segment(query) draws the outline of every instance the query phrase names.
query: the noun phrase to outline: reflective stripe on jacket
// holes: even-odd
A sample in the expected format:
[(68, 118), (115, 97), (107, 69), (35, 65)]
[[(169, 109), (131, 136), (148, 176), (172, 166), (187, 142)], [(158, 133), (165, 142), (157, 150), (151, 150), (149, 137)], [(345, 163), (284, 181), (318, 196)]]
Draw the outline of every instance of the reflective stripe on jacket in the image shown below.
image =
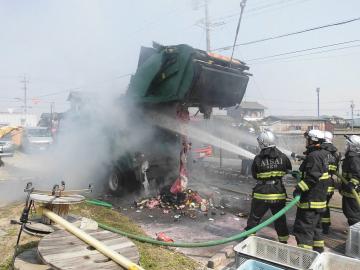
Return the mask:
[(305, 159), (299, 168), (302, 173), (302, 180), (297, 184), (298, 188), (302, 191), (301, 198), (298, 207), (304, 209), (321, 209), (323, 212), (326, 208), (327, 196), (328, 188), (330, 184), (329, 178), (330, 180), (328, 157), (328, 152), (319, 146), (309, 146), (306, 154), (307, 154)]
[(256, 185), (253, 190), (253, 198), (260, 200), (271, 201), (286, 200), (286, 191), (282, 181), (282, 177), (289, 171), (292, 170), (291, 163), (287, 156), (275, 147), (270, 147), (268, 148), (262, 149), (260, 153), (255, 157), (252, 166), (252, 173), (253, 177), (258, 181)]

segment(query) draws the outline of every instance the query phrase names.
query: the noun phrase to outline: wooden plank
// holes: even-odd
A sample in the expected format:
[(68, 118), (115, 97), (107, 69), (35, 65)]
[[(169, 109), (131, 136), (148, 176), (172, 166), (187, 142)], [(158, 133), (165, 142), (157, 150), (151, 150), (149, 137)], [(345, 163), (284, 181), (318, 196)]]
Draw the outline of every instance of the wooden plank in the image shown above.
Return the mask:
[[(44, 237), (40, 242), (38, 248), (39, 257), (47, 264), (56, 269), (66, 270), (75, 269), (87, 270), (104, 269), (114, 270), (123, 268), (118, 265), (88, 245), (73, 235), (64, 230), (58, 230)], [(100, 229), (86, 232), (112, 249), (136, 263), (139, 263), (139, 253), (137, 248), (131, 240), (114, 233)]]

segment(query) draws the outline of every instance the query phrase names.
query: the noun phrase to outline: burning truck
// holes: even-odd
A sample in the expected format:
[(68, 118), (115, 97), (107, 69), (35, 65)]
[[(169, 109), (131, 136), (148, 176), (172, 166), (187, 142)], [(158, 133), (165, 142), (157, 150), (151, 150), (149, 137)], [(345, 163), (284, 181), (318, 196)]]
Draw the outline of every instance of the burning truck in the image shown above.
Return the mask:
[[(147, 136), (136, 149), (130, 149), (115, 160), (107, 179), (106, 184), (109, 191), (113, 194), (119, 195), (123, 192), (131, 192), (143, 189), (150, 185), (160, 186), (174, 182), (176, 178), (186, 177), (188, 173), (186, 168), (185, 157), (191, 145), (186, 135), (186, 124), (189, 120), (188, 107), (196, 107), (205, 119), (209, 119), (213, 107), (224, 108), (240, 104), (245, 93), (250, 74), (246, 71), (250, 68), (243, 62), (216, 54), (196, 49), (184, 44), (172, 46), (164, 46), (154, 43), (152, 48), (146, 47), (141, 48), (136, 72), (131, 78), (127, 92), (120, 102), (131, 103), (131, 108), (127, 113), (135, 124), (143, 130), (151, 130), (151, 136)], [(171, 123), (173, 128), (168, 128), (164, 122)]]

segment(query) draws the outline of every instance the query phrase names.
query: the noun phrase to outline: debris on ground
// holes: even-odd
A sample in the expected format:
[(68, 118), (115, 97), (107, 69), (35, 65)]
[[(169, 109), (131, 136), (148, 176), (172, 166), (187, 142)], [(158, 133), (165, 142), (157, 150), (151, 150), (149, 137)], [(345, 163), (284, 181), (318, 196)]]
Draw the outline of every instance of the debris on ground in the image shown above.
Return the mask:
[(157, 238), (156, 239), (160, 241), (167, 242), (174, 242), (174, 240), (166, 235), (164, 232), (161, 232), (156, 234)]
[(247, 214), (243, 213), (242, 214), (241, 212), (236, 215), (241, 218), (247, 217)]
[(134, 204), (138, 211), (144, 208), (151, 209), (158, 208), (162, 208), (164, 214), (168, 214), (172, 210), (191, 210), (198, 209), (203, 212), (207, 212), (211, 206), (209, 200), (202, 198), (198, 192), (190, 189), (185, 190), (184, 192), (172, 193), (170, 186), (166, 186), (161, 189), (160, 194), (156, 197), (144, 199), (140, 201), (135, 201)]

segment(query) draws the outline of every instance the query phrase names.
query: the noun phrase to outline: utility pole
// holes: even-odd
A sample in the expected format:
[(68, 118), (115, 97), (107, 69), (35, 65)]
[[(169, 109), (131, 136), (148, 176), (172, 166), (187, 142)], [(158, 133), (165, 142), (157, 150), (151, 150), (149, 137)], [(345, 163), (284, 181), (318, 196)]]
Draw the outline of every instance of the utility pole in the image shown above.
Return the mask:
[(354, 110), (355, 104), (354, 106), (354, 102), (352, 99), (350, 107), (351, 109), (351, 126), (353, 132), (354, 126)]
[(317, 115), (319, 119), (320, 117), (320, 88), (318, 88), (320, 87), (316, 88), (317, 96)]
[(25, 123), (26, 125), (27, 119), (27, 108), (28, 110), (27, 101), (27, 85), (28, 81), (25, 74), (23, 75), (23, 79), (19, 82), (23, 83), (24, 98), (23, 99), (24, 107)]
[(212, 23), (209, 14), (209, 4), (210, 0), (198, 0), (201, 1), (202, 4), (203, 2), (205, 17), (198, 21), (195, 25), (199, 26), (200, 27), (204, 30), (205, 30), (206, 46), (206, 51), (209, 52), (211, 51), (211, 47), (210, 34), (211, 30), (216, 27), (221, 26), (227, 24), (223, 21), (213, 22)]
[(54, 114), (54, 110), (55, 102), (50, 102), (50, 128), (52, 132), (53, 126)]
[(208, 5), (208, 1), (210, 0), (204, 0), (205, 8), (205, 24), (206, 40), (206, 51), (209, 52), (210, 52), (210, 23), (209, 18)]

